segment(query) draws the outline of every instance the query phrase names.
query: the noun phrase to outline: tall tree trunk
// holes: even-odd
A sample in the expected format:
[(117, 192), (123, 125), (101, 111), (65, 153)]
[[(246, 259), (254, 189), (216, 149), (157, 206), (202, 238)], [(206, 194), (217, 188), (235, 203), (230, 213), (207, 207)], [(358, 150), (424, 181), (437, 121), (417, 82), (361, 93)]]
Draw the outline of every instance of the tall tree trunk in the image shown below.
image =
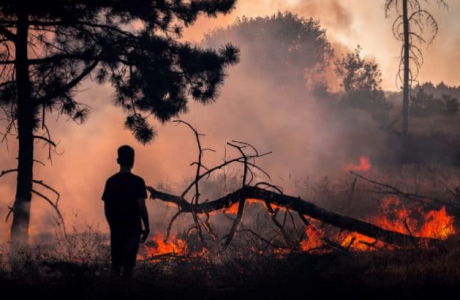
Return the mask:
[(31, 97), (27, 47), (28, 37), (28, 28), (29, 24), (27, 11), (23, 10), (18, 13), (16, 49), (16, 63), (15, 61), (18, 103), (17, 120), (19, 145), (17, 186), (15, 202), (13, 208), (13, 220), (11, 230), (11, 240), (16, 243), (23, 245), (28, 243), (28, 234), (32, 193), (33, 167), (33, 158), (34, 146), (33, 142), (34, 118), (34, 109)]
[(401, 158), (403, 163), (407, 161), (408, 155), (408, 140), (409, 118), (409, 102), (410, 80), (410, 51), (410, 41), (409, 36), (410, 32), (408, 16), (408, 0), (403, 0), (403, 19), (404, 41), (404, 46), (403, 61), (404, 65), (403, 76), (403, 114), (402, 121), (401, 154)]

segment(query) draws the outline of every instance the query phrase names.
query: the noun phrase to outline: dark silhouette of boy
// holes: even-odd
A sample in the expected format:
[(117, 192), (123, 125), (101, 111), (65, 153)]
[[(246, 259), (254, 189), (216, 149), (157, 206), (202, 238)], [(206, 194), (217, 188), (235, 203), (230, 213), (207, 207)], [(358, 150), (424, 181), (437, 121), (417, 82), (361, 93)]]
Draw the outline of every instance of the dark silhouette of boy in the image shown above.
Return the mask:
[[(139, 243), (144, 243), (149, 234), (149, 219), (145, 201), (147, 197), (146, 188), (144, 180), (140, 177), (131, 173), (134, 162), (134, 149), (127, 145), (123, 145), (118, 150), (118, 155), (117, 162), (120, 166), (120, 171), (109, 178), (106, 183), (102, 198), (104, 205), (105, 215), (110, 228), (111, 253), (112, 261), (112, 276), (117, 277), (132, 278), (137, 254), (139, 247)], [(144, 226), (143, 231), (141, 221)]]

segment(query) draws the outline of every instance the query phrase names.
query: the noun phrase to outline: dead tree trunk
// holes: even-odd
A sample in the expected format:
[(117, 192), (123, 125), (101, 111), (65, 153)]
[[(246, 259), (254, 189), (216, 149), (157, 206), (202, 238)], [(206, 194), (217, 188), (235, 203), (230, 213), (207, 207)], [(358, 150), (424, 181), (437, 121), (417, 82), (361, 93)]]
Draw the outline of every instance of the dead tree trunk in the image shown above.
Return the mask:
[[(403, 104), (401, 142), (401, 159), (404, 164), (408, 159), (409, 120), (410, 114), (409, 106), (411, 85), (416, 79), (419, 71), (423, 62), (423, 57), (421, 49), (417, 44), (430, 44), (436, 36), (438, 31), (438, 25), (433, 15), (427, 10), (423, 8), (419, 0), (386, 0), (384, 6), (385, 14), (388, 18), (390, 10), (394, 9), (398, 15), (393, 24), (393, 34), (397, 40), (402, 42), (400, 62), (397, 77), (401, 82), (403, 90)], [(437, 0), (438, 5), (447, 9), (448, 6), (445, 0)], [(431, 30), (429, 38), (421, 37)], [(430, 2), (427, 0), (423, 2)]]
[(409, 106), (410, 84), (410, 46), (411, 48), (410, 39), (410, 32), (408, 14), (408, 0), (403, 0), (403, 12), (402, 16), (403, 20), (404, 49), (403, 58), (404, 67), (403, 74), (403, 105), (402, 128), (401, 155), (402, 163), (407, 162), (408, 148), (409, 115)]
[(435, 239), (415, 237), (384, 229), (369, 223), (331, 212), (300, 198), (273, 192), (256, 187), (251, 186), (247, 186), (218, 199), (201, 203), (195, 206), (178, 196), (154, 190), (151, 186), (147, 189), (151, 192), (151, 198), (173, 203), (177, 204), (182, 212), (208, 213), (215, 211), (222, 210), (247, 199), (254, 199), (266, 202), (295, 211), (302, 215), (305, 215), (336, 227), (353, 232), (356, 232), (392, 245), (412, 247), (414, 243), (419, 244), (423, 244), (435, 242)]

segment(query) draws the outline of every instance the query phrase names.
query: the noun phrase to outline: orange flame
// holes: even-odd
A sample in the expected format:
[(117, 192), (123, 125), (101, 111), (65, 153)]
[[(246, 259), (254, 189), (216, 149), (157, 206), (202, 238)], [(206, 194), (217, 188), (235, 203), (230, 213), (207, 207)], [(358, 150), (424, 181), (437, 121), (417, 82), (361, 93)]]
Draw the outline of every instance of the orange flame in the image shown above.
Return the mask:
[(369, 160), (369, 159), (364, 156), (361, 156), (359, 159), (359, 164), (349, 164), (344, 167), (345, 170), (348, 171), (361, 171), (366, 172), (370, 170), (371, 168), (371, 164)]
[(361, 234), (355, 233), (346, 236), (346, 237), (342, 242), (340, 245), (345, 248), (350, 249), (357, 251), (370, 251), (374, 250), (383, 246), (383, 243), (374, 239)]
[[(383, 199), (380, 206), (380, 214), (370, 217), (367, 221), (385, 229), (417, 237), (444, 239), (455, 233), (454, 222), (454, 217), (447, 214), (445, 207), (443, 207), (439, 210), (424, 211), (421, 207), (413, 205), (405, 205), (398, 197), (392, 196)], [(198, 253), (190, 253), (190, 250), (185, 240), (178, 238), (176, 234), (170, 238), (168, 242), (165, 242), (163, 234), (157, 234), (150, 239), (146, 246), (148, 258), (157, 257), (163, 255), (171, 255), (195, 257), (200, 257), (206, 254), (205, 249)], [(336, 238), (331, 238), (327, 243), (333, 246), (331, 242), (341, 247), (355, 251), (371, 251), (386, 246), (383, 242), (374, 239), (354, 232), (343, 237), (343, 233), (339, 233)], [(313, 251), (321, 253), (331, 251), (324, 247), (326, 234), (318, 220), (313, 219), (306, 217), (311, 225), (307, 227), (305, 232), (306, 238), (300, 242), (300, 247), (302, 251)], [(238, 210), (238, 203), (235, 203), (224, 211), (231, 214), (236, 214)], [(275, 254), (282, 256), (290, 252), (283, 249), (276, 249)], [(264, 251), (260, 251), (253, 245), (250, 249), (256, 253), (263, 254)], [(251, 205), (259, 200), (251, 199), (247, 199), (248, 205)], [(393, 249), (393, 247), (386, 245), (388, 249)], [(274, 206), (275, 209), (279, 208)]]
[(185, 241), (179, 238), (175, 235), (170, 237), (166, 243), (164, 234), (157, 234), (151, 237), (146, 245), (147, 247), (147, 253), (148, 257), (150, 257), (167, 254), (181, 255), (187, 252), (187, 245)]
[[(454, 221), (454, 217), (448, 215), (444, 206), (439, 211), (435, 210), (424, 212), (421, 207), (415, 207), (410, 209), (402, 203), (398, 197), (387, 197), (382, 201), (381, 208), (382, 215), (371, 217), (370, 222), (385, 229), (417, 237), (433, 238), (440, 239), (446, 239), (451, 235), (455, 234)], [(383, 243), (372, 238), (357, 233), (353, 233), (348, 235), (338, 244), (343, 247), (357, 251), (371, 251), (384, 246)], [(313, 225), (306, 228), (307, 239), (300, 244), (303, 251), (309, 251), (322, 246), (325, 235), (324, 231), (309, 220)]]
[(383, 201), (381, 206), (384, 213), (384, 217), (374, 218), (374, 222), (383, 228), (406, 234), (411, 234), (415, 236), (422, 237), (444, 239), (455, 233), (454, 224), (454, 217), (448, 215), (444, 206), (438, 211), (434, 210), (424, 213), (420, 207), (410, 210), (402, 203), (398, 197), (386, 197)]
[(420, 231), (423, 236), (428, 236), (443, 239), (447, 239), (451, 235), (455, 234), (455, 229), (453, 225), (454, 219), (453, 217), (448, 215), (444, 206), (440, 211), (430, 211), (425, 217), (425, 223), (422, 227)]
[(306, 230), (306, 234), (307, 238), (300, 243), (300, 246), (303, 251), (309, 251), (320, 247), (323, 245), (322, 238), (324, 237), (324, 233), (320, 230), (319, 230), (312, 226), (308, 226)]
[[(238, 212), (238, 206), (239, 202), (236, 202), (229, 207), (224, 209), (224, 212), (228, 214), (237, 214)], [(245, 206), (249, 206), (254, 204), (255, 203), (261, 203), (261, 200), (257, 199), (246, 199), (245, 204)], [(282, 207), (279, 207), (273, 204), (271, 204), (271, 205), (274, 210), (278, 208), (278, 209), (282, 209)]]
[(229, 207), (225, 209), (224, 210), (225, 213), (230, 214), (237, 214), (238, 212), (238, 203), (235, 203)]

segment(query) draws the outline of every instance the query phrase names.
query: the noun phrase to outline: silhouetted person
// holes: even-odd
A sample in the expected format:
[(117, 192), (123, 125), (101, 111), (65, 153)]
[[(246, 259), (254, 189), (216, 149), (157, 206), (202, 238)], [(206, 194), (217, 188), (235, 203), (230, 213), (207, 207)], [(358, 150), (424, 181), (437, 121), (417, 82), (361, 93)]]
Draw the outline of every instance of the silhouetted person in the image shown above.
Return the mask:
[[(147, 197), (145, 182), (142, 178), (131, 173), (134, 162), (134, 150), (131, 146), (124, 145), (119, 148), (117, 162), (120, 166), (120, 171), (109, 178), (106, 183), (102, 198), (104, 202), (105, 214), (110, 228), (112, 265), (112, 276), (117, 277), (130, 278), (133, 276), (133, 272), (139, 247), (139, 243), (144, 243), (149, 234), (149, 220), (145, 201)], [(141, 220), (144, 226), (144, 230), (142, 230)]]

